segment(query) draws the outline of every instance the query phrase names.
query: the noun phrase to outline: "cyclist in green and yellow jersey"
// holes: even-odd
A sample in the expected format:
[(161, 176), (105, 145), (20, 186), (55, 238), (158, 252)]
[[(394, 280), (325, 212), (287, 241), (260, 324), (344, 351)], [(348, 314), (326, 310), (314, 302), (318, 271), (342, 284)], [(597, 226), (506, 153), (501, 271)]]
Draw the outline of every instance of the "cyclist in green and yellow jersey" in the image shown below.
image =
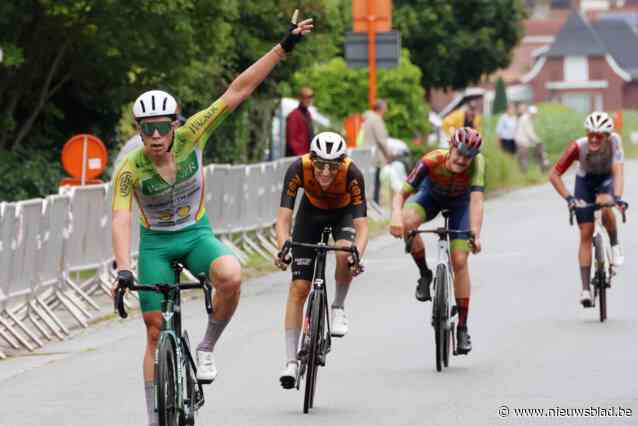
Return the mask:
[[(214, 312), (209, 319), (204, 338), (197, 348), (198, 369), (197, 376), (200, 381), (210, 383), (215, 379), (217, 372), (212, 353), (218, 339), (233, 315), (239, 300), (241, 267), (233, 253), (213, 235), (204, 206), (203, 149), (211, 134), (234, 109), (251, 94), (273, 69), (313, 27), (311, 19), (296, 23), (296, 11), (287, 33), (283, 40), (236, 78), (222, 96), (205, 109), (190, 117), (182, 127), (177, 128), (177, 102), (170, 94), (155, 89), (139, 96), (132, 107), (144, 146), (131, 151), (120, 164), (113, 179), (113, 216), (112, 225), (113, 249), (118, 268), (118, 281), (124, 284), (132, 283), (131, 260), (131, 216), (132, 198), (136, 199), (140, 212), (141, 228), (138, 271), (138, 280), (142, 284), (175, 282), (170, 262), (180, 260), (193, 273), (207, 273), (216, 290), (213, 302)], [(153, 384), (154, 376), (154, 357), (161, 324), (160, 304), (161, 296), (150, 292), (140, 292), (140, 302), (147, 333), (147, 343), (144, 358), (144, 377), (149, 425), (156, 425), (158, 421), (154, 408)]]

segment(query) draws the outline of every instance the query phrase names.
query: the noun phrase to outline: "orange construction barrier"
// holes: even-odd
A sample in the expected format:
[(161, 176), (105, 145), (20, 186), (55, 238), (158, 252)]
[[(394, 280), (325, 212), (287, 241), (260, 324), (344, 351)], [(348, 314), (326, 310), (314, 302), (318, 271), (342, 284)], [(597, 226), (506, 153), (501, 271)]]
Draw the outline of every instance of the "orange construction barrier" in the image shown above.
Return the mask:
[(345, 129), (347, 146), (350, 148), (357, 148), (357, 137), (363, 122), (362, 115), (359, 113), (353, 113), (347, 117), (344, 121), (344, 127)]
[(617, 130), (622, 131), (623, 127), (623, 111), (621, 110), (613, 113), (614, 128)]

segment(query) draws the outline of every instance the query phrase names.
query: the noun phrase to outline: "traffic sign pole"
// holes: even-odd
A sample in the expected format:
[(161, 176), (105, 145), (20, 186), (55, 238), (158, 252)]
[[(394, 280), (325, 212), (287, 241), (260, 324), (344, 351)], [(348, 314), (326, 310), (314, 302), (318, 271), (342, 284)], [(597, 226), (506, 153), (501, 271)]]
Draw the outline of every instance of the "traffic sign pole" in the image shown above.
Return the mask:
[(376, 103), (377, 89), (376, 54), (376, 21), (375, 0), (368, 0), (367, 4), (368, 8), (368, 68), (369, 74), (368, 97), (370, 110), (372, 110), (375, 103)]
[(88, 147), (88, 139), (86, 135), (85, 135), (83, 139), (82, 165), (81, 184), (83, 186), (84, 186), (86, 181), (86, 172), (88, 157), (87, 149)]

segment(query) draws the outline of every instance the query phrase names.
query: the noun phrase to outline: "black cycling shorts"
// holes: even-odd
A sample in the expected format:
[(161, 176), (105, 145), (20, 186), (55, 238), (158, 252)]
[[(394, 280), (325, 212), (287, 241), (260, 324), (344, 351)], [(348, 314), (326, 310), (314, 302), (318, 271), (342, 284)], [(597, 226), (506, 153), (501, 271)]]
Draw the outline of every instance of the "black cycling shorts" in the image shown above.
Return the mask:
[[(304, 196), (302, 200), (298, 211), (296, 215), (292, 239), (296, 242), (315, 244), (320, 242), (323, 229), (326, 227), (331, 227), (334, 241), (343, 240), (354, 242), (355, 236), (355, 231), (353, 223), (353, 215), (350, 207), (340, 209), (326, 210), (315, 207)], [(293, 247), (292, 252), (292, 270), (293, 280), (301, 279), (311, 281), (313, 277), (314, 267), (314, 262), (316, 255), (315, 250), (309, 248)]]

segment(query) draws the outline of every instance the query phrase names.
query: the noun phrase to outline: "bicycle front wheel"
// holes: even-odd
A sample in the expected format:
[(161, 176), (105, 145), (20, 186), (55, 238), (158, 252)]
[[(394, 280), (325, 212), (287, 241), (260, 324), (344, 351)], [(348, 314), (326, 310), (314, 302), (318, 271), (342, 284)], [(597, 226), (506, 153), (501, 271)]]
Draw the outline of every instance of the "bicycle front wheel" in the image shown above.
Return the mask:
[(171, 339), (166, 338), (160, 340), (155, 368), (156, 384), (156, 389), (157, 393), (156, 398), (160, 426), (179, 426), (179, 410), (177, 386), (177, 382), (176, 353), (174, 343)]
[(604, 322), (607, 316), (606, 295), (606, 290), (607, 282), (606, 284), (605, 259), (605, 255), (602, 236), (599, 234), (594, 237), (594, 242), (593, 240), (596, 263), (595, 286), (597, 287), (599, 307), (599, 316), (600, 322)]
[(322, 296), (318, 293), (314, 295), (310, 308), (310, 340), (308, 350), (308, 360), (306, 374), (306, 381), (304, 401), (303, 412), (308, 413), (309, 409), (313, 407), (314, 398), (319, 360), (318, 359), (320, 344), (320, 332), (321, 318), (323, 314), (322, 307)]
[(438, 265), (436, 271), (434, 284), (435, 290), (435, 296), (433, 302), (433, 318), (432, 323), (435, 333), (435, 348), (436, 370), (440, 372), (443, 365), (447, 366), (446, 351), (449, 355), (449, 351), (447, 350), (450, 334), (446, 327), (448, 316), (447, 271), (444, 265)]

